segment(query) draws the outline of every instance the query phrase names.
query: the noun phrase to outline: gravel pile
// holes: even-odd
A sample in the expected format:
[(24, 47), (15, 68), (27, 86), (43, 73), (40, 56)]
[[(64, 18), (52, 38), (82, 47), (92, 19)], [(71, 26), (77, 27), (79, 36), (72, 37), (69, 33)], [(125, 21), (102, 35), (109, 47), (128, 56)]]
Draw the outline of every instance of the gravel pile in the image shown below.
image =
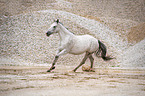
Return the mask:
[(133, 46), (131, 46), (126, 50), (123, 52), (123, 56), (122, 54), (123, 59), (120, 65), (127, 67), (133, 67), (131, 66), (136, 67), (145, 67), (145, 39), (141, 41), (140, 42)]
[[(97, 21), (85, 18), (68, 12), (63, 11), (51, 10), (44, 10), (42, 11), (38, 11), (30, 13), (17, 15), (7, 18), (3, 17), (3, 18), (6, 22), (0, 26), (1, 35), (0, 38), (1, 47), (0, 50), (1, 54), (0, 59), (0, 64), (3, 65), (8, 65), (6, 64), (13, 65), (46, 65), (47, 67), (47, 63), (51, 63), (55, 55), (55, 51), (57, 50), (59, 40), (58, 35), (53, 35), (48, 38), (45, 34), (50, 25), (53, 21), (54, 19), (59, 18), (62, 23), (72, 32), (76, 34), (83, 34), (87, 33), (92, 35), (103, 42), (107, 46), (108, 50), (108, 55), (113, 55), (116, 59), (109, 62), (105, 62), (100, 59), (100, 58), (95, 60), (96, 66), (114, 66), (118, 65), (123, 67), (130, 66), (128, 67), (144, 66), (144, 59), (145, 57), (143, 51), (144, 53), (144, 40), (135, 45), (131, 47), (129, 47), (128, 42), (124, 40), (116, 33), (108, 28)], [(64, 55), (66, 56), (62, 56), (58, 62), (60, 64), (72, 64), (70, 65), (78, 64), (82, 58), (82, 55), (77, 56), (71, 55)], [(128, 57), (132, 57), (133, 58), (128, 58)]]

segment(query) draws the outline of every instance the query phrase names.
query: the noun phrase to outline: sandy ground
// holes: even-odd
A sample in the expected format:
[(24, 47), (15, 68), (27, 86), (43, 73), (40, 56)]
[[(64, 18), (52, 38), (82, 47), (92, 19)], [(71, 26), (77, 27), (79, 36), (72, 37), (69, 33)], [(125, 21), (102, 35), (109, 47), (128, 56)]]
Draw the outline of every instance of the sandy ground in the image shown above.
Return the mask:
[(65, 67), (57, 66), (57, 67), (53, 72), (49, 73), (45, 71), (49, 68), (45, 67), (17, 67), (11, 66), (6, 67), (6, 66), (0, 68), (0, 92), (1, 96), (144, 96), (145, 94), (145, 70), (143, 69), (128, 69), (108, 68), (95, 68), (95, 72), (85, 72), (81, 71), (81, 67), (76, 73), (70, 71), (76, 66), (69, 66)]

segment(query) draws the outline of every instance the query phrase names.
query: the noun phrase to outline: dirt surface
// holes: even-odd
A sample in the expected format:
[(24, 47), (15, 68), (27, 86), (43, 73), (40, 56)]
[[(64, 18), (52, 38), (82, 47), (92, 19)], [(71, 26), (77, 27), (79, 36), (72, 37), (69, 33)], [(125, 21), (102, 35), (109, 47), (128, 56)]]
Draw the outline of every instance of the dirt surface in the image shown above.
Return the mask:
[(143, 69), (128, 69), (108, 68), (96, 68), (95, 71), (97, 72), (85, 72), (81, 71), (81, 67), (76, 73), (70, 71), (76, 66), (68, 66), (66, 67), (58, 66), (53, 72), (49, 73), (45, 71), (49, 68), (45, 67), (15, 67), (11, 66), (6, 67), (6, 66), (0, 68), (0, 92), (1, 96), (53, 96), (103, 96), (144, 96), (145, 94), (145, 70)]

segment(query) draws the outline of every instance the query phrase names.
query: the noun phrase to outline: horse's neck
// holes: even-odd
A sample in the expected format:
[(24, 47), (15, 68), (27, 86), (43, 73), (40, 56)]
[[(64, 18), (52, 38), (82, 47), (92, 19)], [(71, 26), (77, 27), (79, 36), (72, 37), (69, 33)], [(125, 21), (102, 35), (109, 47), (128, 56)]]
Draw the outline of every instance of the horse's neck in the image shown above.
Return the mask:
[(60, 29), (59, 34), (60, 40), (62, 40), (68, 37), (73, 36), (75, 35), (72, 33), (63, 26), (60, 24)]

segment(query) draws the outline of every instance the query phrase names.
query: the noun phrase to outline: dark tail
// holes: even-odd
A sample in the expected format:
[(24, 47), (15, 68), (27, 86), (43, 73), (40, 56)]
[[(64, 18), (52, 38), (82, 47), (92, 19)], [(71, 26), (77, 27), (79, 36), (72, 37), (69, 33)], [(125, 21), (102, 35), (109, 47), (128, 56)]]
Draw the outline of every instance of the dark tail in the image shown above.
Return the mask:
[(114, 59), (108, 56), (106, 56), (107, 51), (106, 47), (102, 42), (98, 40), (99, 46), (99, 50), (97, 53), (98, 55), (98, 52), (100, 53), (101, 51), (101, 56), (103, 59), (103, 60), (107, 61), (112, 59)]

